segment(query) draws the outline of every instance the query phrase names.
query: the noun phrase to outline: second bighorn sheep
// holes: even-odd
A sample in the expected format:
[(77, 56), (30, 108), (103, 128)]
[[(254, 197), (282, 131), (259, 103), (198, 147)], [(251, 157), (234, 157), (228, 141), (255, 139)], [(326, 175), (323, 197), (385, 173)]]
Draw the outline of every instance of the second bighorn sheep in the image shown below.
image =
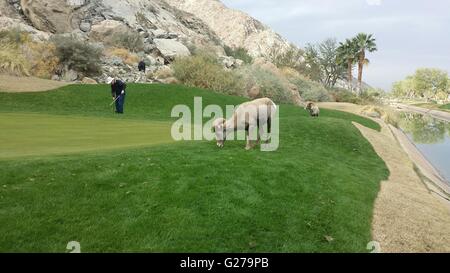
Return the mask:
[(305, 106), (305, 110), (307, 110), (313, 118), (314, 117), (319, 117), (320, 111), (319, 107), (314, 103), (312, 102), (307, 102)]

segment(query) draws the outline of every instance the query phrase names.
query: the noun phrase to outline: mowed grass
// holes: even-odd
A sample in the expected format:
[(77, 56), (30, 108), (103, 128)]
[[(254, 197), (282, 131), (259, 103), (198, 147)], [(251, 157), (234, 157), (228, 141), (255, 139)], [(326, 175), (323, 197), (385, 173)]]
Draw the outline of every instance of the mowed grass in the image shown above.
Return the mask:
[[(276, 152), (244, 151), (244, 141), (231, 141), (220, 151), (212, 141), (182, 142), (107, 150), (101, 150), (61, 155), (46, 154), (0, 160), (0, 252), (64, 252), (69, 241), (79, 241), (83, 252), (366, 252), (366, 245), (371, 239), (371, 225), (373, 206), (381, 181), (388, 177), (388, 169), (351, 122), (355, 121), (374, 129), (380, 129), (377, 124), (367, 119), (338, 111), (323, 110), (320, 119), (309, 118), (304, 110), (298, 107), (282, 105), (280, 109), (280, 147)], [(69, 86), (57, 91), (31, 94), (0, 94), (0, 118), (14, 113), (20, 116), (31, 112), (38, 116), (49, 115), (50, 119), (67, 118), (94, 120), (101, 119), (111, 123), (122, 122), (121, 126), (130, 126), (128, 133), (147, 130), (126, 124), (173, 121), (169, 113), (175, 104), (192, 104), (195, 96), (203, 97), (204, 106), (211, 103), (222, 105), (242, 103), (244, 99), (181, 86), (139, 85), (130, 84), (125, 116), (113, 116), (108, 106), (110, 100), (107, 86)], [(115, 130), (99, 134), (99, 138), (120, 140), (126, 134)], [(2, 148), (19, 141), (2, 135)], [(39, 133), (23, 128), (16, 133), (34, 136)], [(83, 141), (74, 137), (80, 146), (84, 145)]]
[(0, 159), (27, 156), (42, 156), (54, 154), (63, 154), (112, 149), (136, 146), (152, 145), (172, 142), (170, 135), (171, 124), (167, 122), (126, 121), (103, 118), (72, 117), (43, 114), (13, 113), (2, 113), (0, 116), (0, 128), (2, 128), (2, 134), (0, 134)]
[(450, 104), (444, 104), (446, 105), (442, 105), (438, 108), (445, 110), (450, 110)]

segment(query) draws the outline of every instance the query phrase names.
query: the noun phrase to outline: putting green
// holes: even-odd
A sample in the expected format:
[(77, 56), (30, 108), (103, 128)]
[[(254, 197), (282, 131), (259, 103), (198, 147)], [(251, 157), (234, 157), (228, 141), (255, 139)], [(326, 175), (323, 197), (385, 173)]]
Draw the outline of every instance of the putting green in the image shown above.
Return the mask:
[(173, 142), (170, 133), (171, 124), (167, 122), (141, 121), (111, 118), (96, 118), (24, 113), (0, 113), (0, 159), (19, 157), (53, 155), (74, 153), (90, 151), (114, 149), (128, 147), (152, 145)]

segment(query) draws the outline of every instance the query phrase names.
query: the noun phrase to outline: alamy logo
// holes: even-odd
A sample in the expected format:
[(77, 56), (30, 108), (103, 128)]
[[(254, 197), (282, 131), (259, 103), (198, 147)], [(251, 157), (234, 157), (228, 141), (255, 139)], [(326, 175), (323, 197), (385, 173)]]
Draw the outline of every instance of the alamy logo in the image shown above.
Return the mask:
[[(238, 106), (228, 105), (225, 108), (225, 114), (219, 105), (208, 105), (203, 108), (203, 102), (201, 97), (194, 97), (194, 110), (186, 105), (176, 105), (171, 112), (171, 117), (179, 119), (173, 123), (171, 130), (171, 136), (176, 141), (200, 141), (205, 140), (209, 141), (216, 140), (218, 147), (223, 148), (225, 141), (242, 140), (247, 140), (246, 149), (254, 148), (259, 142), (261, 151), (274, 151), (278, 149), (279, 143), (279, 112), (276, 105), (268, 99), (260, 104), (247, 104)], [(208, 121), (204, 122), (207, 118)]]
[(71, 241), (67, 244), (66, 249), (69, 250), (71, 251), (68, 253), (81, 253), (81, 246), (79, 242), (75, 241)]

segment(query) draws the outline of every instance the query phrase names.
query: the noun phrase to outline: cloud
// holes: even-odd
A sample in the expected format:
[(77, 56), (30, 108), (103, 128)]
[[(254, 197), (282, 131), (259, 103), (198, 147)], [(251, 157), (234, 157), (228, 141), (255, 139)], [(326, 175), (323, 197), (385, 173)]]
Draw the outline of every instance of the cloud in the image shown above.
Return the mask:
[(382, 4), (382, 0), (366, 0), (367, 4), (371, 6), (380, 6)]

